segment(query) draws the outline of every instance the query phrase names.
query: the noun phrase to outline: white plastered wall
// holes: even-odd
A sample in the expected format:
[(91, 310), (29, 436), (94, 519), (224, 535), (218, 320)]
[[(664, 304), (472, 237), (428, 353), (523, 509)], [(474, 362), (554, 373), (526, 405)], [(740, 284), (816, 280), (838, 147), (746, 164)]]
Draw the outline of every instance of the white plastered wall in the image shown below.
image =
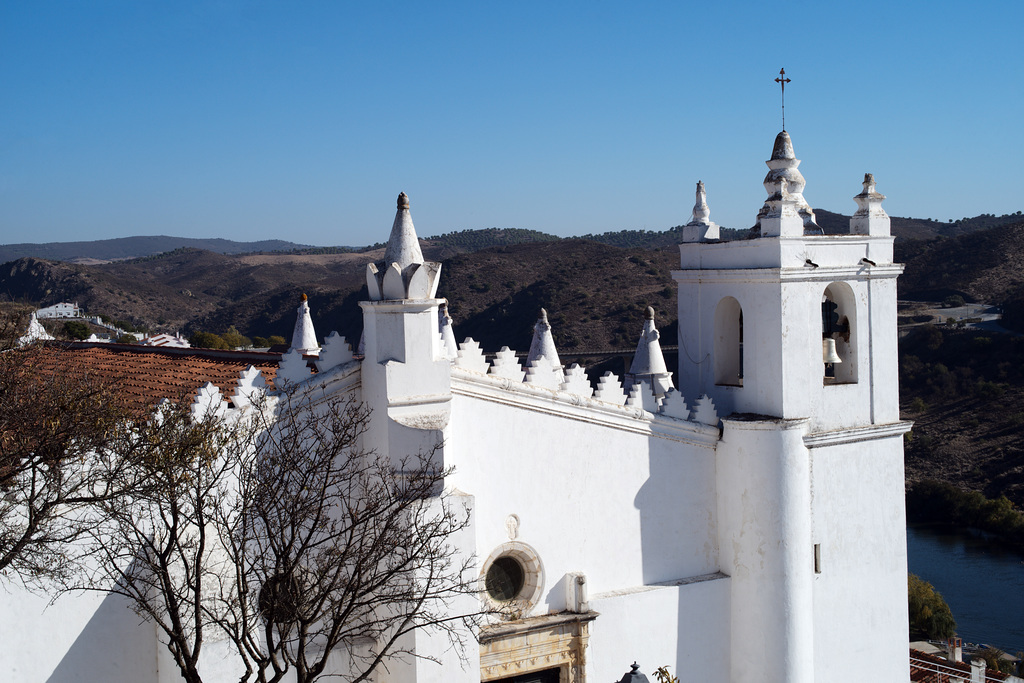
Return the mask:
[(535, 614), (564, 610), (564, 599), (558, 584), (566, 572), (583, 571), (591, 592), (601, 592), (707, 574), (717, 569), (713, 449), (569, 418), (455, 395), (446, 451), (455, 470), (451, 484), (476, 496), (477, 555), (485, 559), (492, 549), (510, 540), (505, 524), (510, 513), (519, 516), (518, 540), (535, 548), (543, 563), (547, 586)]
[(132, 683), (156, 680), (158, 649), (155, 627), (132, 612), (122, 597), (97, 593), (74, 593), (61, 596), (50, 606), (50, 597), (31, 593), (15, 585), (6, 584), (0, 599), (0, 639), (4, 653), (0, 660), (0, 680), (12, 683), (78, 683), (82, 681), (103, 681), (113, 683)]
[(660, 586), (593, 596), (590, 607), (602, 615), (590, 625), (590, 642), (587, 652), (587, 680), (602, 683), (613, 681), (629, 670), (630, 663), (636, 661), (650, 681), (655, 681), (653, 671), (664, 665), (681, 680), (705, 683), (724, 683), (729, 680), (728, 649), (730, 623), (727, 605), (729, 598), (729, 578), (720, 577), (676, 586)]
[[(556, 414), (460, 395), (458, 381), (453, 382), (452, 420), (447, 431), (446, 456), (455, 469), (451, 484), (476, 496), (476, 552), (481, 565), (494, 549), (510, 541), (507, 520), (511, 514), (519, 518), (515, 541), (531, 546), (543, 563), (544, 581), (539, 601), (528, 616), (565, 611), (564, 576), (570, 572), (583, 572), (590, 596), (617, 594), (591, 603), (601, 615), (589, 625), (593, 640), (587, 653), (588, 661), (604, 662), (626, 671), (639, 647), (660, 654), (660, 665), (678, 666), (693, 656), (695, 632), (702, 652), (722, 662), (727, 656), (728, 590), (721, 586), (726, 577), (692, 586), (642, 590), (652, 584), (712, 575), (718, 571), (714, 444), (698, 445), (656, 436), (642, 429), (630, 430), (567, 414)], [(630, 618), (624, 619), (602, 613), (603, 600)], [(590, 663), (587, 669), (599, 680), (614, 674)]]
[(906, 603), (907, 573), (902, 435), (898, 434), (886, 438), (811, 448), (812, 474), (813, 543), (820, 544), (821, 573), (814, 575), (815, 679), (839, 683), (865, 680), (863, 667), (843, 665), (850, 662), (870, 663), (871, 678), (881, 681), (906, 681), (908, 676), (906, 640), (908, 629)]

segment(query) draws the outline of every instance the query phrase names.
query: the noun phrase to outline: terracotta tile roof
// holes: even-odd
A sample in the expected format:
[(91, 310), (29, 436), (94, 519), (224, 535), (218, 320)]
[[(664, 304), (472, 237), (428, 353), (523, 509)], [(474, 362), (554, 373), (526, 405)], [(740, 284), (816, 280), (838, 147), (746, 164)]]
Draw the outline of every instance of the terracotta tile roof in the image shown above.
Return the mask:
[(209, 381), (217, 386), (226, 399), (233, 394), (238, 384), (240, 373), (251, 365), (260, 370), (265, 381), (272, 386), (282, 355), (274, 353), (146, 346), (88, 342), (48, 343), (40, 366), (47, 371), (74, 372), (87, 372), (109, 382), (117, 383), (126, 396), (139, 406), (150, 406), (164, 399), (192, 398), (198, 388)]

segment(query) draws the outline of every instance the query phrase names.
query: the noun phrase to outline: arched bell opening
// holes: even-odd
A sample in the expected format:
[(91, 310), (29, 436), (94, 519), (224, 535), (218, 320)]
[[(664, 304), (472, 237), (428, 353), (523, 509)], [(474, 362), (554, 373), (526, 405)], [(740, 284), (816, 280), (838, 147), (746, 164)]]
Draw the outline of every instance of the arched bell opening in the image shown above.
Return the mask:
[(835, 282), (828, 285), (823, 292), (821, 307), (822, 355), (823, 376), (825, 384), (845, 384), (857, 382), (857, 369), (858, 363), (856, 343), (856, 299), (852, 288), (845, 282)]
[(713, 358), (716, 384), (728, 386), (743, 386), (743, 313), (739, 303), (734, 297), (724, 297), (716, 307), (715, 317)]

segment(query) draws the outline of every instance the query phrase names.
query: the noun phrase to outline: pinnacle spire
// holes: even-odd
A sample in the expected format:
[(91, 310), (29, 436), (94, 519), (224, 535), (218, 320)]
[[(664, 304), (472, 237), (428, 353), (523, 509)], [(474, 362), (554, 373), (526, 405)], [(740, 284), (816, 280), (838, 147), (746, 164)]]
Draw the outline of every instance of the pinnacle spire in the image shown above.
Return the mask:
[(446, 301), (438, 305), (438, 315), (439, 331), (441, 338), (441, 351), (443, 356), (449, 360), (455, 360), (458, 356), (458, 346), (452, 325), (452, 319), (448, 312), (447, 303)]
[(859, 207), (850, 220), (850, 234), (858, 234), (887, 236), (891, 234), (890, 218), (882, 207), (882, 202), (886, 197), (876, 191), (876, 184), (873, 174), (865, 173), (862, 192), (853, 198)]
[(31, 311), (30, 318), (27, 329), (26, 334), (19, 338), (18, 342), (21, 347), (37, 341), (52, 340), (56, 338), (49, 334), (39, 321), (35, 311)]
[(292, 338), (291, 349), (307, 355), (318, 355), (320, 351), (310, 312), (307, 295), (303, 292), (300, 304), (297, 310), (297, 316)]
[(546, 309), (541, 308), (539, 318), (534, 327), (534, 335), (526, 363), (534, 361), (542, 357), (546, 359), (556, 371), (561, 371), (561, 363), (553, 339)]
[(649, 383), (653, 390), (656, 397), (660, 397), (673, 387), (671, 375), (667, 368), (660, 345), (660, 333), (656, 327), (654, 319), (654, 308), (649, 306), (645, 312), (645, 322), (630, 369), (626, 376), (627, 389), (636, 383), (641, 381)]
[(709, 220), (710, 212), (707, 202), (705, 186), (703, 182), (698, 180), (696, 190), (696, 200), (693, 208), (691, 221), (683, 229), (683, 242), (707, 241), (718, 240), (720, 236), (720, 226)]
[(763, 182), (768, 198), (758, 214), (755, 229), (763, 236), (822, 234), (822, 230), (816, 223), (815, 214), (803, 196), (806, 181), (798, 169), (801, 160), (796, 159), (791, 136), (784, 130), (777, 135), (773, 147), (771, 157), (766, 163), (770, 169)]
[(691, 223), (709, 224), (710, 211), (706, 199), (706, 191), (703, 181), (698, 181), (696, 191), (696, 201), (692, 213), (692, 218)]
[(397, 211), (385, 253), (384, 260), (385, 264), (397, 263), (402, 272), (411, 264), (422, 264), (424, 260), (409, 209), (409, 198), (403, 191), (398, 197), (397, 204)]
[(434, 262), (425, 262), (410, 214), (408, 197), (403, 191), (398, 197), (396, 214), (382, 263), (368, 263), (366, 275), (369, 298), (373, 301), (389, 300), (428, 299), (435, 297), (441, 264)]

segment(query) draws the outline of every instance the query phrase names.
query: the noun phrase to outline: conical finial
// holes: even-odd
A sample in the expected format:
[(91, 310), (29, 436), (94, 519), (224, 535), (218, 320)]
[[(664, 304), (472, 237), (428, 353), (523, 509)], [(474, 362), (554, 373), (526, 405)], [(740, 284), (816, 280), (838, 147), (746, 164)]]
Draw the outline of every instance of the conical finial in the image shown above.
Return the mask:
[(671, 375), (668, 371), (660, 345), (660, 334), (655, 325), (653, 307), (648, 306), (645, 311), (645, 323), (635, 351), (633, 359), (626, 377), (626, 388), (627, 392), (635, 383), (642, 381), (647, 382), (653, 389), (655, 396), (660, 397), (673, 387)]
[(561, 363), (553, 339), (546, 309), (541, 308), (539, 318), (534, 327), (534, 335), (527, 359), (527, 363), (543, 357), (548, 361), (557, 372), (561, 372)]
[(800, 160), (796, 158), (791, 137), (786, 131), (781, 131), (774, 141), (771, 157), (766, 163), (770, 170), (765, 177), (763, 185), (768, 194), (768, 199), (758, 214), (755, 228), (760, 232), (761, 236), (801, 236), (805, 234), (821, 234), (821, 229), (816, 223), (816, 219), (813, 211), (803, 196), (803, 192), (806, 182), (799, 170)]
[(706, 190), (703, 181), (698, 181), (696, 188), (696, 199), (690, 222), (683, 227), (683, 242), (707, 241), (718, 240), (720, 236), (720, 229), (718, 225), (710, 221), (710, 212), (706, 197)]
[(425, 262), (409, 209), (409, 197), (403, 192), (398, 195), (396, 214), (382, 262), (366, 264), (366, 277), (368, 294), (371, 301), (433, 298), (436, 294), (441, 264), (434, 262)]
[(648, 683), (648, 678), (639, 671), (640, 667), (635, 661), (631, 666), (631, 671), (627, 672), (617, 683)]
[(408, 197), (403, 191), (399, 196), (397, 202), (397, 211), (387, 247), (385, 251), (384, 262), (385, 268), (392, 263), (397, 263), (400, 270), (404, 273), (411, 264), (422, 264), (424, 260), (409, 210), (409, 202)]
[(446, 300), (438, 305), (438, 317), (439, 331), (441, 338), (441, 351), (443, 356), (449, 360), (455, 360), (458, 356), (458, 346), (452, 326), (452, 320), (448, 312), (448, 306)]
[(862, 192), (853, 198), (859, 207), (850, 220), (850, 234), (859, 234), (883, 236), (889, 236), (891, 232), (890, 219), (881, 205), (886, 196), (877, 192), (874, 176), (870, 173), (865, 173)]
[(786, 160), (795, 160), (795, 153), (790, 135), (784, 130), (776, 136), (771, 156), (772, 161), (785, 159)]
[(297, 317), (292, 337), (291, 349), (296, 350), (303, 354), (310, 355), (319, 354), (320, 349), (311, 317), (310, 309), (307, 296), (303, 292), (300, 305), (297, 309)]
[(706, 191), (703, 181), (698, 181), (696, 191), (696, 199), (692, 214), (692, 224), (700, 223), (706, 225), (710, 223), (709, 219), (710, 213), (706, 198)]

